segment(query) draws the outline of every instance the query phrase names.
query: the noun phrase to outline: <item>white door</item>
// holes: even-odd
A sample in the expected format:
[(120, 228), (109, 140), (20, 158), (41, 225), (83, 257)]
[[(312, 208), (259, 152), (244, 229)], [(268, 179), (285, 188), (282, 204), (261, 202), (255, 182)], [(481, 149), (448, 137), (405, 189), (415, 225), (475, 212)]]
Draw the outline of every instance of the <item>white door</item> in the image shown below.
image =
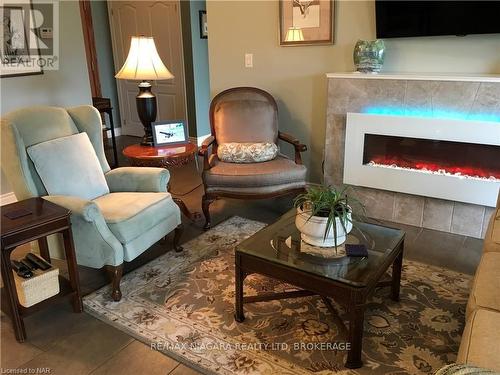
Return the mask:
[[(180, 7), (179, 0), (173, 1), (114, 1), (108, 1), (111, 35), (115, 68), (116, 72), (121, 68), (128, 54), (131, 37), (140, 35), (153, 36), (159, 54), (163, 62), (175, 77), (175, 79), (152, 82), (152, 90), (157, 97), (158, 111), (157, 121), (181, 119), (187, 121), (186, 114), (186, 102)], [(138, 81), (126, 80), (117, 80), (118, 95), (122, 125), (122, 134), (139, 136), (143, 136), (143, 127), (138, 117), (136, 107), (136, 96), (138, 92)]]

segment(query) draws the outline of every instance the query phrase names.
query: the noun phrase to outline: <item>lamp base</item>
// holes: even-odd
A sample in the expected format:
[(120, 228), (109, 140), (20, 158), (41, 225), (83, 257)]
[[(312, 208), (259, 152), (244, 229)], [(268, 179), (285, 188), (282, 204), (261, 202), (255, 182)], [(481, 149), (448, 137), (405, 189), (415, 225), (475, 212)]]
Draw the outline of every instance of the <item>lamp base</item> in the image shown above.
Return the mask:
[(157, 103), (155, 95), (151, 91), (151, 85), (148, 81), (144, 81), (139, 84), (139, 93), (136, 97), (136, 103), (137, 107), (138, 115), (144, 128), (144, 135), (141, 142), (141, 145), (146, 146), (154, 146), (152, 131), (152, 123), (156, 120), (157, 112)]
[(154, 146), (154, 142), (152, 134), (145, 134), (142, 138), (140, 144), (140, 145), (145, 146), (149, 146), (153, 147)]

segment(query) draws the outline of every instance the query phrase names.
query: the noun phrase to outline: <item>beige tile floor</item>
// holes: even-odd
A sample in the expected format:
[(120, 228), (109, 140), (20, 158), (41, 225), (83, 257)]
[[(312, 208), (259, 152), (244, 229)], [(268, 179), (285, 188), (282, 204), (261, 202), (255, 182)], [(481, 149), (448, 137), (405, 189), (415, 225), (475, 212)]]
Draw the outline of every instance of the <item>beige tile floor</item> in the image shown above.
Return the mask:
[[(24, 319), (28, 337), (27, 342), (20, 344), (15, 340), (13, 330), (8, 317), (2, 314), (0, 324), (0, 364), (2, 374), (11, 369), (41, 369), (48, 368), (51, 374), (75, 375), (84, 374), (156, 374), (189, 375), (197, 372), (158, 352), (152, 350), (146, 345), (85, 313), (77, 314), (73, 313), (69, 303), (60, 303)], [(482, 241), (471, 238), (446, 234), (401, 225), (407, 232), (405, 257), (443, 266), (463, 272), (473, 273), (479, 258)], [(282, 198), (255, 202), (220, 199), (211, 206), (214, 224), (234, 215), (238, 215), (267, 223), (271, 222), (291, 207), (291, 198)], [(172, 182), (171, 191), (180, 194), (187, 192), (201, 183), (200, 177), (194, 165), (172, 171)], [(80, 267), (80, 276), (84, 295), (102, 286), (108, 281), (100, 271)], [(201, 211), (201, 197), (204, 189), (200, 187), (182, 198), (192, 211)], [(135, 267), (171, 248), (170, 243), (156, 246), (128, 267)], [(202, 222), (191, 223), (185, 220), (186, 230), (182, 241), (186, 242), (202, 233)], [(135, 137), (119, 137), (120, 150), (127, 144), (137, 142)], [(20, 248), (16, 252), (25, 252), (27, 248)], [(127, 161), (121, 160), (121, 166), (125, 165)]]

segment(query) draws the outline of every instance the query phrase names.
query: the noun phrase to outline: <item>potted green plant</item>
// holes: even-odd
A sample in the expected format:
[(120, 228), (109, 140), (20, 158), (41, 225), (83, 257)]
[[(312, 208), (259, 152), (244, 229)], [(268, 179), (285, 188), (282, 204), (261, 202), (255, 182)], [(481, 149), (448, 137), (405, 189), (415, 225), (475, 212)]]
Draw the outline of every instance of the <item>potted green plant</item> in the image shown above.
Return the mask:
[(349, 188), (345, 187), (339, 190), (332, 186), (312, 185), (308, 187), (306, 192), (296, 197), (294, 203), (297, 213), (295, 222), (298, 229), (301, 233), (301, 239), (305, 242), (314, 246), (325, 247), (337, 247), (346, 241), (347, 235), (353, 228), (353, 207), (359, 207), (364, 213), (364, 207), (357, 199), (348, 196), (347, 192)]

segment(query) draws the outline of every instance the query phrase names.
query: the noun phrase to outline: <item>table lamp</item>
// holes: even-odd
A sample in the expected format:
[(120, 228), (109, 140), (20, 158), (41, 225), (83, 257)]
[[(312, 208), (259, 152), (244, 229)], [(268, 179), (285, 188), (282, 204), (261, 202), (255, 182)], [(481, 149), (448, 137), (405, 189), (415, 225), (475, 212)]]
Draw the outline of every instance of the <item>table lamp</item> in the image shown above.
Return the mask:
[(154, 41), (152, 37), (138, 36), (134, 36), (131, 40), (130, 49), (126, 60), (123, 66), (115, 76), (117, 79), (140, 80), (139, 86), (139, 93), (136, 97), (136, 102), (138, 115), (144, 128), (145, 133), (140, 144), (143, 145), (152, 146), (153, 142), (152, 129), (151, 124), (156, 120), (157, 112), (157, 103), (155, 95), (151, 92), (151, 80), (165, 80), (174, 78), (173, 74), (168, 70), (159, 57)]

